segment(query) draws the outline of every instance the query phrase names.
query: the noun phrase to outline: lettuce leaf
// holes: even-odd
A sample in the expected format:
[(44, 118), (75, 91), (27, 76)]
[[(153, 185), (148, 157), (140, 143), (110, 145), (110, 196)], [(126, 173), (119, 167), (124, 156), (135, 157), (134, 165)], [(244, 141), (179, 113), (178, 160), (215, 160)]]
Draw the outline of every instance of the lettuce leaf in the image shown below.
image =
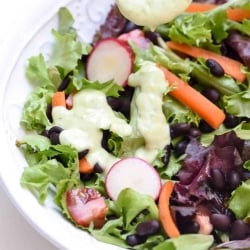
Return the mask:
[(53, 93), (53, 91), (44, 87), (37, 87), (30, 93), (26, 100), (22, 111), (20, 125), (25, 129), (29, 131), (36, 131), (40, 132), (42, 131), (51, 124), (46, 114), (47, 105), (51, 100)]
[(234, 190), (230, 199), (229, 205), (229, 209), (232, 210), (236, 217), (236, 218), (246, 220), (244, 221), (248, 221), (250, 217), (250, 209), (249, 205), (250, 201), (250, 180), (246, 180), (248, 181), (243, 182), (238, 188)]
[(188, 249), (197, 250), (208, 250), (213, 243), (213, 236), (209, 235), (195, 234), (191, 234), (187, 235), (181, 235), (181, 236), (177, 238), (169, 239), (158, 245), (157, 247), (153, 248), (153, 250), (167, 250), (165, 249), (172, 250), (190, 250)]
[(250, 118), (249, 109), (250, 94), (250, 90), (249, 89), (233, 95), (223, 97), (224, 109), (225, 107), (226, 112), (239, 117), (246, 117)]
[[(61, 206), (65, 193), (60, 190), (66, 190), (72, 187), (72, 183), (76, 186), (81, 184), (78, 168), (78, 154), (76, 150), (70, 146), (66, 145), (51, 145), (49, 140), (47, 138), (40, 135), (25, 135), (22, 140), (17, 141), (17, 146), (23, 151), (29, 166), (24, 168), (20, 182), (23, 187), (32, 191), (37, 196), (39, 203), (44, 203), (52, 186), (56, 193), (56, 203)], [(56, 190), (58, 186), (60, 189)]]
[(34, 56), (29, 59), (28, 62), (28, 66), (26, 70), (26, 75), (30, 82), (36, 86), (41, 86), (39, 87), (45, 86), (49, 89), (50, 88), (55, 88), (53, 83), (50, 77), (47, 66), (45, 62), (44, 58), (42, 54), (37, 55), (39, 56)]

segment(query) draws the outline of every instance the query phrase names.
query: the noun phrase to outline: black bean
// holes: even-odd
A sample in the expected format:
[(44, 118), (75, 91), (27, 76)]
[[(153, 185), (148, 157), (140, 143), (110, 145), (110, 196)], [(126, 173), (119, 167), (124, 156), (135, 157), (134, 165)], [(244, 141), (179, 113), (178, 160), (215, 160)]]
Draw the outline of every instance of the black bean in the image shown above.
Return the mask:
[(222, 171), (216, 168), (212, 168), (214, 169), (211, 169), (211, 178), (212, 186), (217, 189), (221, 189), (225, 188), (225, 183), (226, 185), (225, 178), (225, 177)]
[(177, 123), (179, 124), (174, 124), (170, 125), (170, 134), (171, 138), (177, 138), (175, 137), (186, 135), (189, 131), (191, 127), (191, 125), (187, 123)]
[(89, 151), (89, 149), (84, 149), (86, 150), (83, 150), (79, 152), (78, 153), (78, 159), (81, 159), (87, 155)]
[(64, 129), (58, 126), (54, 126), (50, 128), (48, 132), (49, 136), (53, 133), (58, 133), (58, 134), (62, 132), (63, 130)]
[(42, 135), (49, 138), (49, 133), (47, 129), (43, 131), (42, 131), (41, 135)]
[(185, 234), (189, 234), (198, 233), (200, 228), (200, 227), (199, 223), (198, 223), (194, 221), (188, 221), (184, 223), (182, 223), (179, 227), (179, 228), (181, 232), (181, 233)]
[(156, 32), (153, 32), (149, 30), (146, 30), (144, 34), (146, 38), (148, 38), (153, 44), (158, 45), (158, 39), (160, 36), (160, 34)]
[(191, 128), (190, 128), (189, 132), (189, 136), (195, 138), (200, 138), (200, 137), (202, 134), (199, 128), (193, 127)]
[(212, 59), (207, 59), (206, 62), (207, 67), (210, 69), (211, 74), (212, 74), (219, 77), (224, 75), (225, 73), (223, 68), (222, 67), (216, 60)]
[(175, 145), (174, 150), (174, 154), (177, 158), (178, 157), (185, 153), (185, 151), (189, 142), (190, 141), (183, 139), (185, 140), (182, 140)]
[(241, 175), (242, 180), (245, 181), (249, 179), (250, 179), (250, 172), (248, 171), (244, 171)]
[(71, 80), (71, 76), (73, 75), (73, 71), (72, 71), (68, 73), (64, 78), (60, 84), (58, 88), (58, 91), (62, 91), (65, 90), (68, 86)]
[(142, 237), (138, 235), (134, 234), (133, 235), (129, 235), (126, 237), (126, 241), (128, 245), (133, 246), (138, 245), (145, 242), (146, 241), (146, 237)]
[(212, 214), (210, 218), (211, 224), (213, 225), (216, 230), (223, 231), (228, 231), (230, 228), (231, 224), (231, 220), (229, 216), (224, 214)]
[(150, 220), (142, 222), (137, 225), (136, 230), (137, 235), (142, 236), (148, 236), (156, 234), (160, 231), (161, 226), (159, 221), (157, 220)]
[(236, 126), (240, 123), (240, 121), (239, 117), (237, 117), (231, 114), (226, 114), (226, 118), (225, 118), (224, 122), (223, 122), (226, 128), (234, 128)]
[(249, 229), (246, 223), (245, 223), (241, 220), (238, 219), (233, 222), (231, 226), (231, 230), (229, 236), (230, 240), (242, 240), (246, 238), (249, 233)]
[[(209, 133), (213, 131), (214, 130), (208, 123), (203, 120), (201, 120), (199, 124), (199, 128), (201, 131), (201, 132), (205, 133)], [(211, 115), (213, 115), (212, 113)]]
[(83, 182), (86, 181), (90, 181), (88, 180), (92, 179), (93, 175), (93, 173), (87, 174), (80, 173), (80, 178)]
[(50, 102), (48, 105), (47, 103), (46, 111), (46, 115), (50, 122), (52, 123), (53, 122), (52, 113), (52, 105)]
[(95, 173), (103, 173), (104, 169), (103, 171), (103, 168), (97, 163), (95, 164), (93, 169)]
[(227, 178), (228, 178), (228, 187), (232, 190), (236, 189), (241, 183), (241, 176), (239, 172), (232, 170), (234, 171), (230, 171)]
[(218, 90), (214, 88), (211, 87), (204, 89), (202, 92), (203, 95), (208, 99), (213, 102), (217, 102), (220, 98), (220, 94)]
[(168, 165), (170, 159), (171, 153), (171, 149), (170, 145), (166, 145), (164, 149), (165, 149), (165, 153), (163, 157), (162, 158), (162, 162), (165, 164), (163, 165)]
[(52, 145), (55, 145), (60, 144), (59, 134), (60, 136), (60, 134), (56, 132), (52, 132), (51, 134), (50, 132), (50, 140)]

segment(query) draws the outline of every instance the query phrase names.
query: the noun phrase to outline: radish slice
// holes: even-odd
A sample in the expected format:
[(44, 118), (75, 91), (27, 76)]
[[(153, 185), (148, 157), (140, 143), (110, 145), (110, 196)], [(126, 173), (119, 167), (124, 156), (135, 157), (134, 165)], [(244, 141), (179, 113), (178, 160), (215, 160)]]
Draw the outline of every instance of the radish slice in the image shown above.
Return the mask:
[(88, 58), (86, 65), (86, 70), (87, 78), (92, 81), (100, 81), (101, 83), (109, 81), (114, 80), (118, 85), (125, 86), (127, 81), (128, 77), (132, 71), (133, 67), (134, 54), (127, 42), (114, 38), (107, 38), (99, 41), (93, 49)]
[(107, 193), (112, 200), (116, 200), (120, 192), (121, 191), (126, 188), (132, 188), (138, 192), (152, 196), (154, 200), (157, 200), (162, 186), (161, 180), (159, 174), (154, 167), (144, 160), (140, 158), (134, 157), (129, 157), (118, 161), (112, 166), (106, 176), (105, 185)]

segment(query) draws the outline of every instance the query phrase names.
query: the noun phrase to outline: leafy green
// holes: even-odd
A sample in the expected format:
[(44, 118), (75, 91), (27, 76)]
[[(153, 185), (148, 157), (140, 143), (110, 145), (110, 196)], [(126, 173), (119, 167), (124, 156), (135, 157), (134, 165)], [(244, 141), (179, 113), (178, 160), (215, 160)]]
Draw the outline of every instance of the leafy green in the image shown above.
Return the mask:
[(63, 35), (63, 34), (70, 33), (76, 34), (76, 32), (74, 28), (73, 29), (74, 19), (73, 17), (67, 8), (63, 7), (62, 6), (59, 10), (58, 15), (59, 19), (58, 32)]
[(110, 96), (117, 97), (120, 95), (119, 91), (123, 91), (123, 89), (120, 85), (116, 84), (113, 80), (111, 80), (107, 82), (101, 83), (98, 81), (89, 81), (88, 79), (84, 78), (82, 78), (81, 81), (81, 85), (79, 90), (88, 89), (93, 89), (101, 91), (107, 96)]
[(52, 89), (47, 89), (43, 87), (37, 87), (30, 93), (26, 100), (22, 111), (21, 120), (20, 122), (22, 127), (30, 131), (34, 130), (39, 132), (43, 131), (46, 127), (50, 126), (51, 123), (48, 118), (46, 114), (47, 105), (51, 100), (53, 93)]
[[(60, 190), (66, 190), (69, 188), (68, 184), (76, 183), (74, 185), (80, 185), (80, 178), (78, 168), (78, 155), (77, 151), (70, 146), (66, 145), (51, 145), (49, 140), (47, 138), (40, 135), (25, 135), (22, 140), (17, 141), (17, 146), (21, 148), (24, 152), (27, 161), (29, 165), (28, 167), (24, 168), (21, 178), (21, 185), (26, 188), (32, 191), (38, 198), (39, 202), (43, 203), (47, 197), (49, 192), (49, 188), (53, 185), (55, 187), (60, 187)], [(65, 192), (61, 193), (56, 193), (57, 204), (60, 204), (61, 199)], [(61, 184), (64, 183), (64, 186)]]
[(225, 96), (223, 97), (224, 107), (226, 111), (227, 112), (233, 115), (243, 117), (250, 117), (249, 110), (250, 92), (250, 90), (249, 89), (230, 96)]
[(53, 90), (54, 86), (52, 81), (50, 78), (49, 74), (44, 58), (42, 54), (37, 55), (39, 56), (34, 56), (29, 59), (28, 62), (28, 66), (26, 70), (26, 75), (30, 82), (31, 82), (35, 85), (42, 87), (42, 86), (46, 86), (48, 88), (52, 88)]
[(185, 106), (179, 102), (175, 99), (168, 95), (167, 94), (164, 98), (163, 109), (164, 115), (165, 113), (166, 118), (169, 123), (192, 123), (198, 125), (201, 118), (195, 113), (186, 106)]
[(250, 201), (250, 180), (246, 180), (248, 181), (243, 182), (238, 188), (234, 190), (230, 199), (229, 205), (229, 209), (232, 210), (236, 217), (236, 218), (241, 219), (248, 220), (250, 216), (250, 209), (249, 205)]
[(187, 235), (181, 235), (181, 236), (177, 238), (169, 239), (160, 244), (154, 248), (152, 249), (155, 250), (167, 250), (165, 249), (172, 250), (190, 250), (188, 249), (197, 250), (207, 250), (213, 243), (213, 236), (209, 235), (195, 234), (191, 234)]
[(70, 33), (67, 33), (63, 35), (53, 30), (52, 33), (54, 35), (56, 42), (55, 44), (50, 58), (48, 64), (51, 65), (55, 66), (60, 67), (64, 70), (64, 75), (73, 70), (77, 65), (78, 60), (82, 57), (83, 51), (83, 46), (80, 42), (75, 39), (75, 35)]
[(232, 28), (237, 28), (240, 30), (248, 32), (246, 24), (247, 23), (243, 24), (245, 27), (237, 25), (227, 19), (226, 11), (229, 7), (236, 8), (234, 7), (249, 8), (249, 2), (246, 0), (231, 0), (224, 4), (219, 5), (218, 7), (206, 12), (198, 13), (185, 13), (180, 15), (171, 22), (163, 25), (159, 26), (156, 31), (160, 33), (164, 38), (183, 43), (190, 45), (194, 45), (199, 47), (212, 48), (218, 52), (218, 47), (213, 44), (218, 44), (222, 42), (228, 35), (229, 30)]

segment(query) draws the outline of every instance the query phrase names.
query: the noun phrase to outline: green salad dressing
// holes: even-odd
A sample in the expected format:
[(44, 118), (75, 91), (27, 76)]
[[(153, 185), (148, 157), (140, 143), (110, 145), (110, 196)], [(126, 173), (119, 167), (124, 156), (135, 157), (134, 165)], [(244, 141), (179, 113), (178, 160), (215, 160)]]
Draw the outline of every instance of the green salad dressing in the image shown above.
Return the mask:
[(99, 163), (107, 171), (113, 163), (119, 159), (116, 158), (101, 147), (102, 135), (102, 129), (108, 129), (122, 137), (131, 135), (131, 127), (123, 119), (116, 117), (111, 108), (107, 103), (105, 94), (96, 90), (82, 90), (73, 97), (73, 108), (69, 110), (63, 107), (53, 107), (52, 113), (54, 124), (63, 128), (65, 130), (60, 133), (60, 144), (69, 144), (75, 147), (79, 151), (90, 149), (86, 159), (92, 164)]
[(139, 148), (136, 152), (136, 156), (140, 157), (150, 162), (154, 160), (159, 150), (163, 149), (166, 145), (170, 143), (169, 125), (168, 124), (162, 110), (163, 102), (163, 96), (166, 92), (168, 86), (163, 73), (154, 63), (149, 62), (145, 62), (139, 70), (135, 73), (130, 75), (128, 81), (128, 85), (139, 88), (139, 92), (135, 98), (135, 104), (137, 108), (138, 115), (137, 120), (137, 128), (143, 137), (145, 141), (145, 145)]
[(138, 25), (146, 26), (153, 30), (159, 25), (172, 21), (175, 17), (182, 13), (189, 5), (193, 1), (189, 0), (180, 0), (176, 1), (172, 0), (160, 0), (154, 1), (136, 0), (138, 1), (130, 0), (115, 0), (122, 14), (128, 19), (132, 21)]

